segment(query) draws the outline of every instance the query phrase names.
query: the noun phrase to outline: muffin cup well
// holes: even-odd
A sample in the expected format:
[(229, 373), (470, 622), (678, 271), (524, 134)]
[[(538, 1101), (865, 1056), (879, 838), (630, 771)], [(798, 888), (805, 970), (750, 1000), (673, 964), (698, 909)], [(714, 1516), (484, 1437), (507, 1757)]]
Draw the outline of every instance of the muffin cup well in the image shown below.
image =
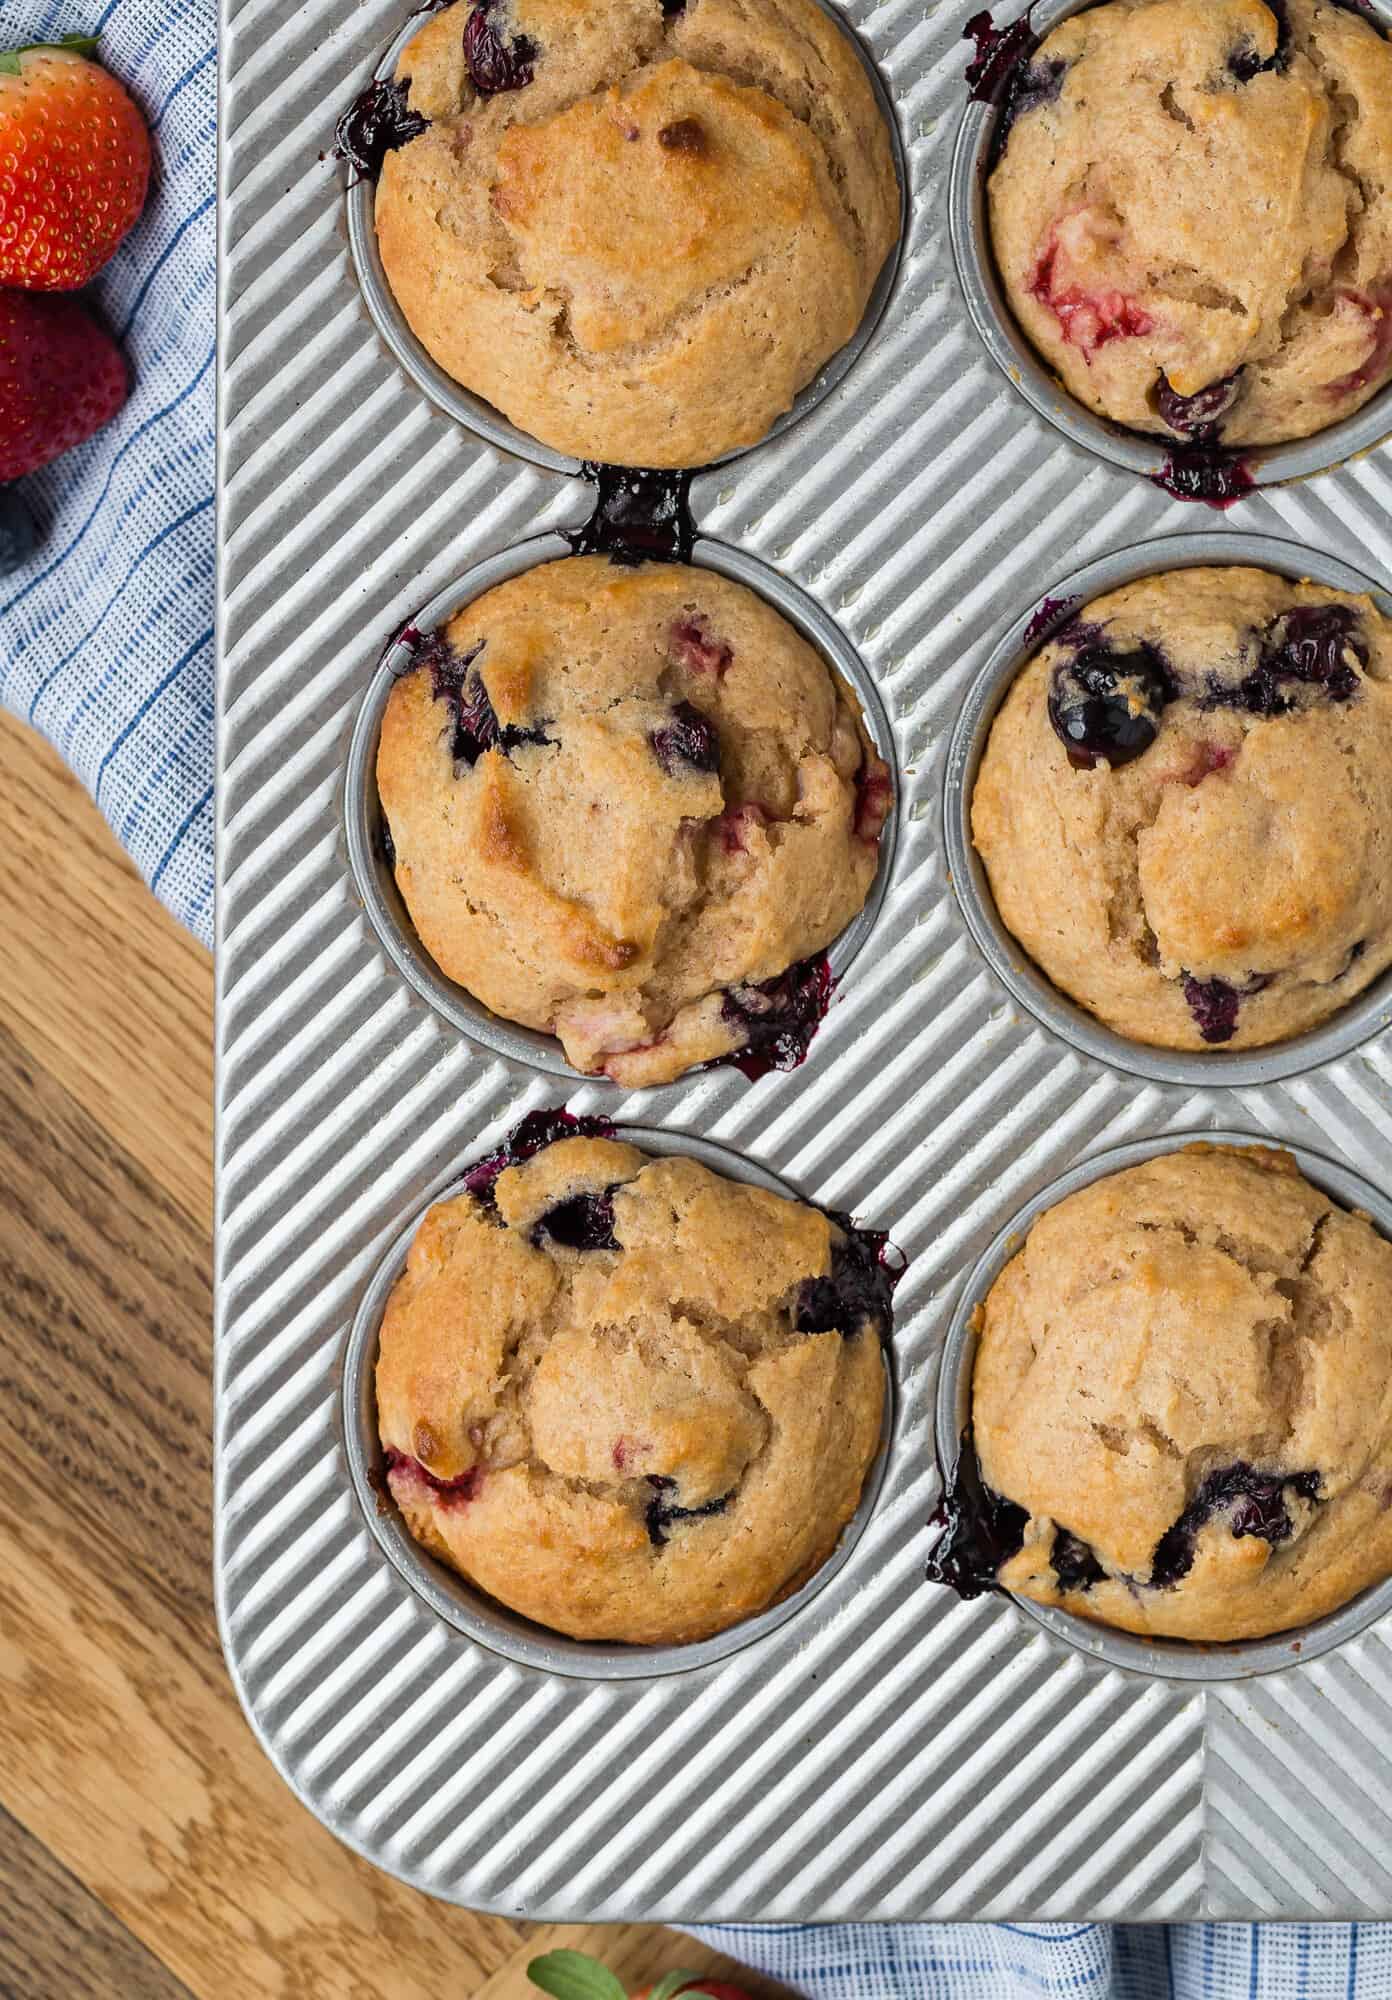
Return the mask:
[[(533, 465), (563, 473), (579, 473), (581, 462), (550, 447), (509, 420), (500, 410), (456, 381), (431, 356), (412, 330), (388, 283), (379, 252), (374, 217), (376, 182), (355, 178), (346, 189), (347, 232), (351, 259), (369, 315), (390, 352), (414, 384), (437, 406), (479, 439)], [(897, 241), (876, 281), (860, 325), (848, 343), (834, 354), (763, 437), (712, 462), (726, 465), (777, 440), (839, 387), (873, 338), (896, 285), (908, 223), (908, 165), (897, 113), (885, 81), (862, 41), (833, 0), (816, 0), (816, 4), (845, 34), (865, 70), (888, 131), (900, 196), (900, 226)], [(418, 9), (407, 18), (372, 73), (375, 81), (391, 80), (402, 51), (420, 28)]]
[[(1123, 1169), (1194, 1144), (1276, 1147), (1292, 1156), (1308, 1181), (1347, 1209), (1363, 1211), (1383, 1235), (1392, 1238), (1392, 1199), (1344, 1166), (1286, 1142), (1223, 1130), (1207, 1130), (1130, 1143), (1089, 1158), (1040, 1191), (1002, 1228), (968, 1275), (957, 1300), (944, 1346), (937, 1389), (935, 1430), (939, 1469), (948, 1487), (971, 1412), (972, 1377), (978, 1339), (972, 1320), (999, 1274), (1019, 1251), (1034, 1220), (1069, 1195)], [(1392, 1612), (1392, 1578), (1387, 1578), (1317, 1621), (1263, 1638), (1222, 1643), (1144, 1637), (1082, 1619), (1063, 1610), (1008, 1593), (1011, 1602), (1050, 1633), (1099, 1662), (1173, 1680), (1223, 1682), (1267, 1674), (1320, 1657)]]
[(1349, 1053), (1392, 1022), (1392, 970), (1386, 971), (1327, 1021), (1286, 1040), (1248, 1050), (1200, 1052), (1167, 1049), (1133, 1041), (1110, 1028), (1054, 986), (1001, 921), (971, 830), (972, 794), (996, 712), (1019, 671), (1078, 610), (1097, 596), (1154, 573), (1200, 566), (1251, 566), (1352, 593), (1371, 595), (1381, 612), (1392, 617), (1392, 594), (1339, 559), (1270, 536), (1212, 531), (1161, 538), (1101, 558), (1055, 583), (1011, 624), (967, 693), (953, 732), (946, 764), (943, 805), (945, 849), (954, 892), (973, 938), (990, 966), (1020, 1005), (1068, 1044), (1103, 1064), (1155, 1081), (1201, 1087), (1233, 1087), (1277, 1082)]
[[(827, 1560), (803, 1586), (782, 1601), (710, 1638), (685, 1644), (633, 1645), (576, 1640), (542, 1626), (494, 1600), (426, 1552), (411, 1535), (384, 1489), (374, 1383), (380, 1328), (388, 1297), (404, 1266), (413, 1237), (428, 1208), (464, 1190), (463, 1176), (449, 1182), (419, 1209), (392, 1242), (364, 1291), (348, 1340), (342, 1375), (343, 1441), (353, 1489), (378, 1547), (417, 1595), (454, 1630), (522, 1666), (579, 1679), (628, 1680), (659, 1677), (712, 1665), (770, 1635), (808, 1608), (846, 1566), (879, 1498), (893, 1435), (895, 1409), (892, 1340), (884, 1342), (885, 1397), (879, 1450), (866, 1473), (858, 1507)], [(621, 1125), (615, 1135), (653, 1156), (687, 1155), (725, 1177), (801, 1201), (796, 1190), (768, 1171), (708, 1140), (649, 1127)], [(849, 1583), (837, 1597), (841, 1604), (853, 1586)]]
[[(1014, 319), (997, 270), (992, 249), (986, 188), (1000, 105), (971, 100), (963, 115), (949, 172), (948, 199), (949, 234), (961, 289), (972, 321), (990, 357), (1032, 408), (1068, 439), (1114, 465), (1153, 479), (1163, 479), (1175, 454), (1183, 452), (1184, 441), (1133, 431), (1096, 414), (1071, 395)], [(1253, 486), (1264, 487), (1299, 479), (1333, 468), (1392, 435), (1392, 387), (1389, 383), (1351, 416), (1309, 437), (1279, 444), (1232, 448)], [(1031, 27), (1040, 40), (1066, 18), (1097, 4), (1097, 0), (1040, 0), (1030, 11)], [(1392, 0), (1358, 0), (1358, 9), (1385, 33), (1392, 33)]]
[[(417, 935), (385, 855), (375, 769), (382, 718), (394, 681), (411, 666), (411, 650), (399, 637), (390, 643), (370, 682), (352, 734), (345, 771), (344, 812), (349, 862), (368, 918), (391, 963), (440, 1016), (476, 1044), (550, 1075), (605, 1086), (609, 1080), (572, 1069), (556, 1038), (498, 1016), (438, 968)], [(814, 601), (775, 570), (724, 543), (701, 537), (695, 542), (691, 567), (705, 568), (748, 587), (778, 611), (831, 665), (856, 696), (870, 739), (891, 772), (892, 807), (881, 835), (878, 868), (863, 907), (826, 952), (835, 980), (844, 978), (874, 927), (891, 876), (898, 834), (900, 782), (892, 727), (870, 674), (838, 626)], [(436, 595), (409, 621), (421, 632), (430, 632), (487, 590), (534, 567), (573, 555), (570, 544), (553, 532), (525, 541), (483, 561)], [(703, 1073), (698, 1068), (672, 1080), (667, 1089)]]

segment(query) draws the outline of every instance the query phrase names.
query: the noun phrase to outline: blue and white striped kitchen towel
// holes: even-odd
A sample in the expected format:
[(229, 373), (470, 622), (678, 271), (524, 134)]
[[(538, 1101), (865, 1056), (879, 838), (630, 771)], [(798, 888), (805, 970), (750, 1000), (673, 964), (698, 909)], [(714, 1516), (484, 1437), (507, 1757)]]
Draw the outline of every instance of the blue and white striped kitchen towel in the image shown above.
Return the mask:
[[(0, 584), (0, 699), (49, 737), (80, 774), (151, 885), (176, 915), (207, 940), (212, 919), (215, 0), (109, 0), (95, 23), (76, 0), (7, 0), (0, 13), (3, 44), (98, 28), (107, 60), (137, 93), (155, 130), (160, 166), (149, 213), (100, 281), (98, 299), (132, 361), (136, 387), (125, 413), (97, 439), (24, 485), (45, 530), (42, 550), (28, 566)], [(713, 1943), (821, 2000), (1019, 2000), (1073, 1993), (1087, 2000), (1387, 2000), (1392, 1994), (1392, 1925), (1176, 1926), (903, 1924), (833, 1926), (728, 1926), (702, 1933)]]
[(104, 58), (136, 96), (153, 128), (158, 166), (148, 212), (97, 283), (94, 299), (128, 355), (134, 379), (132, 398), (116, 422), (89, 443), (21, 484), (41, 527), (41, 546), (32, 561), (0, 582), (0, 700), (48, 737), (80, 775), (147, 880), (177, 917), (211, 943), (213, 896), (213, 562), (216, 58), (214, 0), (103, 0), (65, 0), (5, 0), (0, 6), (0, 47), (76, 32), (100, 33)]

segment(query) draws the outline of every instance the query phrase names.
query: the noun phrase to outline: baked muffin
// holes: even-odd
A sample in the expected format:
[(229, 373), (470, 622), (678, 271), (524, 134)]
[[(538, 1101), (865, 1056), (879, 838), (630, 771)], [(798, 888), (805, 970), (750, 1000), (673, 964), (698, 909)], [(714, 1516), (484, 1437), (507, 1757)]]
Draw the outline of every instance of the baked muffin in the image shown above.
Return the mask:
[(422, 1222), (383, 1319), (375, 1384), (388, 1487), (413, 1536), (501, 1604), (574, 1638), (655, 1644), (698, 1640), (753, 1615), (800, 1587), (830, 1555), (855, 1508), (880, 1438), (892, 1275), (882, 1257), (883, 1238), (801, 1203), (722, 1178), (687, 1156), (654, 1159), (563, 1114), (532, 1114), (505, 1150), (468, 1175), (466, 1191), (433, 1207)]
[(1392, 377), (1392, 45), (1353, 10), (1312, 0), (1111, 0), (1062, 22), (1016, 74), (1004, 110), (1005, 147), (988, 185), (995, 259), (1015, 318), (1073, 395), (1092, 410), (1130, 428), (1194, 442), (1257, 445), (1305, 437), (1351, 415)]
[(1022, 669), (998, 712), (974, 788), (971, 826), (1002, 922), (1056, 985), (1121, 1035), (1164, 1048), (1255, 1047), (1303, 1032), (1345, 1005), (1392, 962), (1392, 627), (1368, 600), (1247, 568), (1200, 568), (1151, 576), (1093, 601)]
[(408, 84), (406, 142), (387, 154), (379, 182), (375, 220), (385, 275), (413, 331), (442, 368), (548, 446), (584, 459), (654, 467), (696, 467), (758, 440), (861, 324), (874, 284), (898, 234), (899, 196), (888, 133), (872, 88), (850, 40), (811, 0), (463, 0), (428, 19), (404, 51), (396, 75)]
[(972, 1388), (973, 1440), (981, 1478), (972, 1518), (934, 1552), (939, 1579), (971, 1584), (952, 1564), (974, 1537), (989, 1542), (996, 1569), (975, 1579), (1131, 1632), (1206, 1641), (1251, 1638), (1309, 1623), (1392, 1571), (1392, 1243), (1308, 1184), (1289, 1155), (1264, 1149), (1192, 1146), (1111, 1175), (1062, 1201), (1039, 1218), (979, 1309), (979, 1341)]
[(693, 1064), (757, 1050), (784, 1067), (799, 1059), (826, 1003), (828, 980), (820, 955), (861, 909), (874, 877), (892, 787), (847, 691), (819, 654), (755, 593), (706, 569), (667, 564), (624, 567), (597, 556), (569, 558), (535, 568), (489, 591), (448, 621), (390, 693), (377, 758), (377, 787), (394, 848), (396, 879), (421, 941), (441, 969), (499, 1015), (558, 1036), (572, 1065), (631, 1087), (666, 1082)]

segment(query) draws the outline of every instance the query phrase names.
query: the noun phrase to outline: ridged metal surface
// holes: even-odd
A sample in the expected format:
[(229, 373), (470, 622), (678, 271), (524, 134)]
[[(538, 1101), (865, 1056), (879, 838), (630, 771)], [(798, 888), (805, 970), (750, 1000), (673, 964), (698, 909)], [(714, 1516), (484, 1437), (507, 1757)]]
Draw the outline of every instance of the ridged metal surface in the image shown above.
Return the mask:
[[(225, 33), (219, 1039), (218, 1587), (232, 1672), (264, 1744), (303, 1799), (347, 1841), (427, 1890), (481, 1907), (563, 1918), (1124, 1917), (1381, 1915), (1392, 1897), (1392, 1657), (1380, 1630), (1271, 1680), (1200, 1693), (1089, 1663), (1003, 1602), (959, 1603), (920, 1580), (937, 1480), (931, 1435), (935, 1364), (957, 1282), (1010, 1211), (1082, 1154), (1154, 1133), (1224, 1125), (1299, 1141), (1385, 1180), (1392, 1155), (1392, 1063), (1385, 1042), (1279, 1087), (1199, 1092), (1135, 1081), (1070, 1050), (1016, 1013), (971, 946), (944, 876), (938, 822), (943, 743), (965, 687), (1018, 607), (1091, 556), (1166, 531), (1225, 526), (1064, 443), (1011, 392), (977, 345), (952, 279), (941, 192), (963, 94), (960, 6), (849, 4), (889, 78), (913, 165), (913, 229), (899, 288), (872, 347), (839, 393), (786, 438), (696, 482), (695, 511), (704, 528), (782, 568), (838, 618), (879, 682), (897, 730), (906, 814), (887, 907), (802, 1071), (749, 1085), (730, 1071), (633, 1097), (586, 1086), (570, 1104), (716, 1138), (827, 1201), (889, 1227), (914, 1261), (898, 1295), (898, 1423), (882, 1501), (850, 1563), (801, 1617), (721, 1665), (653, 1683), (583, 1684), (505, 1663), (434, 1620), (378, 1552), (349, 1489), (340, 1441), (338, 1362), (358, 1296), (401, 1219), (526, 1109), (557, 1101), (560, 1085), (472, 1050), (391, 972), (353, 896), (341, 829), (340, 776), (353, 719), (386, 634), (481, 555), (586, 511), (579, 488), (482, 450), (409, 386), (376, 340), (349, 273), (331, 124), (400, 23), (399, 4), (227, 0)], [(1385, 577), (1392, 460), (1384, 450), (1336, 474), (1242, 502), (1228, 521), (1315, 543)]]

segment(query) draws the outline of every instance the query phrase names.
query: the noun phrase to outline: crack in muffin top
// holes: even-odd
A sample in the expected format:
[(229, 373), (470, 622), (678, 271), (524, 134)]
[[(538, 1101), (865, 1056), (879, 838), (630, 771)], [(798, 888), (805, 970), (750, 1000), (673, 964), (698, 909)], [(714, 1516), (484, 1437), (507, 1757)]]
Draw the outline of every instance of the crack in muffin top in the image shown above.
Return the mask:
[(571, 1636), (651, 1643), (699, 1638), (753, 1614), (798, 1586), (827, 1558), (855, 1507), (880, 1434), (892, 1269), (867, 1292), (858, 1234), (816, 1208), (720, 1177), (687, 1156), (652, 1160), (619, 1140), (565, 1136), (496, 1176), (489, 1190), (437, 1203), (423, 1221), (384, 1315), (375, 1383), (389, 1488), (417, 1539), (503, 1603)]
[(548, 445), (581, 458), (656, 467), (698, 466), (758, 440), (858, 326), (898, 231), (899, 195), (888, 133), (871, 85), (845, 34), (810, 0), (691, 0), (680, 10), (653, 1), (463, 0), (430, 19), (404, 50), (396, 73), (429, 129), (384, 157), (375, 216), (384, 271), (414, 332), (444, 369)]
[(1057, 987), (1130, 1040), (1167, 1048), (1254, 1047), (1294, 1036), (1338, 1011), (1392, 964), (1392, 626), (1371, 601), (1248, 568), (1197, 568), (1142, 579), (1092, 602), (1021, 670), (997, 712), (973, 791), (972, 830), (1002, 922)]
[(1022, 86), (1004, 112), (1009, 131), (988, 188), (992, 245), (1014, 316), (1072, 393), (1090, 409), (1129, 427), (1202, 445), (1250, 446), (1303, 438), (1349, 416), (1392, 378), (1392, 47), (1366, 19), (1322, 0), (1113, 0), (1068, 19), (1046, 37), (1022, 76), (1048, 76), (1048, 91)]
[(663, 564), (620, 568), (598, 556), (543, 564), (482, 595), (435, 634), (388, 697), (377, 759), (377, 787), (393, 845), (396, 879), (421, 941), (441, 969), (501, 1016), (557, 1036), (574, 1066), (633, 1087), (669, 1080), (697, 1063), (724, 1058), (787, 1027), (799, 995), (768, 984), (826, 950), (862, 907), (876, 872), (891, 783), (846, 689), (822, 657), (755, 593), (706, 569)]

